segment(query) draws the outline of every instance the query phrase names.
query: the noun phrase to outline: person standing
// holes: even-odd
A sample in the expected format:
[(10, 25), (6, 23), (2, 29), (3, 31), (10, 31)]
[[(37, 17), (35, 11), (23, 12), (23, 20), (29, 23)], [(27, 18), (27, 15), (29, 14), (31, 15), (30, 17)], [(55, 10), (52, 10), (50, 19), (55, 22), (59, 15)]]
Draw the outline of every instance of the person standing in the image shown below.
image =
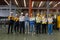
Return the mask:
[(60, 13), (57, 17), (57, 27), (60, 32)]
[[(14, 19), (13, 12), (10, 12), (10, 15), (8, 17), (9, 22), (8, 33), (9, 34), (11, 30), (11, 33), (13, 33), (14, 21)], [(11, 29), (10, 30), (10, 28), (11, 28)]]
[(32, 33), (32, 36), (35, 31), (34, 27), (35, 29), (35, 16), (34, 18), (33, 14), (31, 14), (30, 19), (30, 33)]
[(46, 33), (46, 31), (47, 19), (45, 15), (43, 16), (42, 17), (42, 33)]
[(49, 14), (48, 21), (48, 34), (51, 35), (53, 31), (53, 17), (50, 15)]
[(23, 30), (23, 34), (25, 34), (25, 15), (24, 17), (23, 13), (22, 11), (20, 18), (19, 16), (20, 28), (20, 32), (21, 34)]
[(16, 14), (14, 19), (15, 21), (14, 25), (14, 29), (15, 33), (19, 32), (19, 18), (18, 14)]
[(29, 35), (29, 17), (27, 12), (25, 15), (25, 34), (28, 33)]
[(36, 34), (41, 33), (41, 17), (39, 13), (38, 13), (36, 17)]

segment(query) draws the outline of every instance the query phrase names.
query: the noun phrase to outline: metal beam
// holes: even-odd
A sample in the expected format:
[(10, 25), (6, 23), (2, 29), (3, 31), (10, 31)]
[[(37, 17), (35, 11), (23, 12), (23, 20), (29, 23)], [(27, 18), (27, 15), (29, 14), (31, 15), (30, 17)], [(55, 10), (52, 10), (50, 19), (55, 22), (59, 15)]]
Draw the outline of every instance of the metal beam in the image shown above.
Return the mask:
[[(29, 7), (16, 7), (12, 6), (11, 9), (25, 9), (29, 9)], [(7, 5), (6, 7), (0, 7), (0, 9), (10, 9)], [(31, 9), (48, 9), (44, 7), (45, 8), (38, 8), (35, 7)], [(51, 9), (56, 9), (57, 10), (58, 9), (59, 11), (60, 8), (48, 8)]]
[[(49, 1), (47, 0), (31, 0), (34, 1)], [(60, 0), (48, 0), (51, 1), (60, 1)]]

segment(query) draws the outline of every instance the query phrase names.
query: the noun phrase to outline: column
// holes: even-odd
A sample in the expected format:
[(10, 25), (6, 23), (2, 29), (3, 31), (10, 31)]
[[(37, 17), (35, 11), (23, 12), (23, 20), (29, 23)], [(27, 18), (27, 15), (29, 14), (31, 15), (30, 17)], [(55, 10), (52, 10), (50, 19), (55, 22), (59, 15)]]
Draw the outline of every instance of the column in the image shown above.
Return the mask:
[(10, 11), (10, 13), (12, 9), (11, 4), (12, 6), (11, 0), (10, 1), (10, 6), (9, 4)]
[(32, 0), (29, 0), (29, 16), (31, 16), (32, 12)]
[(49, 1), (47, 1), (47, 17), (48, 19), (49, 9)]

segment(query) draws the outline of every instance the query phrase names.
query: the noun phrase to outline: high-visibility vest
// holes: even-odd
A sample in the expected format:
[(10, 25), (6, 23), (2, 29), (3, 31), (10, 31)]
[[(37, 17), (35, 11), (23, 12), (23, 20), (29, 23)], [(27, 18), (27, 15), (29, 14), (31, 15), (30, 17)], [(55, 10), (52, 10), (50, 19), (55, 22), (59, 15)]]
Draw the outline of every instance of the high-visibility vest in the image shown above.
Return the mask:
[(14, 17), (12, 16), (8, 16), (9, 21), (10, 20), (14, 20)]
[(36, 17), (36, 23), (41, 23), (41, 17)]
[(47, 19), (44, 17), (42, 17), (42, 24), (47, 24)]
[(60, 16), (57, 16), (57, 27), (60, 28)]
[(15, 17), (15, 22), (19, 21), (19, 18)]

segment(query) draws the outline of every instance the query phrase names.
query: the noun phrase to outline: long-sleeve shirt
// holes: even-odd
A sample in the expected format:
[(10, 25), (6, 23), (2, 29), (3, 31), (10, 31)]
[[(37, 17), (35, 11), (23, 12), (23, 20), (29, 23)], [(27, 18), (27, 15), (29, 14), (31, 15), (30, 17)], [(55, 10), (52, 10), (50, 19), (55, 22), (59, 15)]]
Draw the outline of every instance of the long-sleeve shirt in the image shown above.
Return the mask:
[(21, 22), (25, 21), (25, 16), (20, 16), (19, 19), (20, 23)]
[(27, 16), (25, 16), (25, 21), (29, 21), (29, 17)]

